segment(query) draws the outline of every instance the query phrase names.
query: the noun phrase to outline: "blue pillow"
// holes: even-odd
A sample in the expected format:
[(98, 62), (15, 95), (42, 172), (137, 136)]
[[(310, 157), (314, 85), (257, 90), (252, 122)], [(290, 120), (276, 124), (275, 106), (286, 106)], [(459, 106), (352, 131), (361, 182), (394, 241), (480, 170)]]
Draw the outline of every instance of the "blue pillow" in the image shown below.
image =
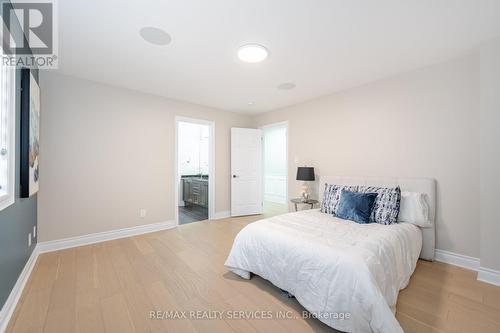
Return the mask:
[(365, 224), (370, 222), (370, 218), (374, 204), (378, 194), (376, 193), (361, 193), (342, 190), (340, 199), (336, 215), (337, 217), (348, 220), (351, 220), (357, 223)]

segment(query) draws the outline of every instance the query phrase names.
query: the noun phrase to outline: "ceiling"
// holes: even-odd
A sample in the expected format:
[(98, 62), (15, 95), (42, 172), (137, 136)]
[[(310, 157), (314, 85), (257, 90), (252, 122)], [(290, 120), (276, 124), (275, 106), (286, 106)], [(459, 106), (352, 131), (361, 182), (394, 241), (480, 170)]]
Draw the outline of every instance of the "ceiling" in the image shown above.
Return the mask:
[[(100, 82), (230, 111), (256, 113), (283, 107), (406, 71), (447, 60), (473, 51), (483, 41), (500, 35), (500, 1), (492, 0), (237, 0), (59, 0), (59, 72)], [(270, 52), (269, 58), (262, 63), (242, 63), (236, 56), (238, 47), (248, 43), (263, 44)], [(158, 27), (169, 33), (172, 39), (169, 45), (160, 46), (147, 43), (139, 35), (140, 29), (146, 26)], [(290, 82), (297, 86), (289, 90), (277, 89), (278, 85)]]

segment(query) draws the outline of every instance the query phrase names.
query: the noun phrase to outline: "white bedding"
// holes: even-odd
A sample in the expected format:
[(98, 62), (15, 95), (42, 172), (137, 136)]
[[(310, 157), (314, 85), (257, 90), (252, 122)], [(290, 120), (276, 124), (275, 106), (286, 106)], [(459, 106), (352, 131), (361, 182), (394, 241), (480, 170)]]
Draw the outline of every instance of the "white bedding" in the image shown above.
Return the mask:
[[(392, 311), (395, 307), (399, 290), (406, 286), (415, 268), (422, 246), (422, 236), (419, 228), (411, 224), (382, 225), (374, 223), (370, 224), (358, 224), (350, 221), (342, 220), (315, 210), (306, 210), (273, 217), (249, 224), (239, 232), (234, 241), (233, 246), (225, 264), (230, 270), (246, 279), (250, 279), (250, 273), (256, 274), (294, 295), (302, 305), (326, 324), (336, 329), (347, 332), (403, 332)], [(338, 318), (348, 313), (350, 317), (342, 319)]]

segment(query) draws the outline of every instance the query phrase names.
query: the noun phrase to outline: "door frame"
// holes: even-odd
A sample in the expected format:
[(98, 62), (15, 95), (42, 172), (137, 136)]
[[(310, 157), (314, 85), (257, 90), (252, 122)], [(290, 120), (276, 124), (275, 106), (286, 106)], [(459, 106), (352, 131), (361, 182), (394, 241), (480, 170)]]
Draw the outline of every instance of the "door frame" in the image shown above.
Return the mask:
[(205, 125), (209, 127), (209, 178), (208, 182), (209, 194), (208, 220), (212, 220), (215, 216), (215, 122), (207, 120), (180, 116), (175, 116), (175, 133), (174, 148), (175, 152), (174, 163), (174, 220), (176, 225), (179, 225), (178, 206), (179, 208), (179, 183), (180, 177), (178, 167), (178, 134), (179, 122), (184, 122), (196, 124)]
[[(288, 190), (289, 188), (288, 184), (289, 178), (289, 121), (281, 121), (260, 126), (259, 128), (263, 131), (270, 128), (277, 127), (286, 127), (286, 168), (285, 197), (285, 204), (288, 208), (289, 200)], [(262, 196), (264, 201), (265, 195), (265, 171), (264, 166), (265, 160), (264, 137), (264, 132), (262, 132), (262, 191)]]

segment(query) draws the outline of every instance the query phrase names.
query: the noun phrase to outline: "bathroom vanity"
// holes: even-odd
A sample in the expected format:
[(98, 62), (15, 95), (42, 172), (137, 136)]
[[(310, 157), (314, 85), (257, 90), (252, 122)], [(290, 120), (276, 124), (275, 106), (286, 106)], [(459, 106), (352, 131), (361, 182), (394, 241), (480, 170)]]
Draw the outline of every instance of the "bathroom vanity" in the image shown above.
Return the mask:
[(186, 206), (193, 205), (197, 205), (208, 209), (208, 175), (187, 175), (181, 177), (182, 199)]

